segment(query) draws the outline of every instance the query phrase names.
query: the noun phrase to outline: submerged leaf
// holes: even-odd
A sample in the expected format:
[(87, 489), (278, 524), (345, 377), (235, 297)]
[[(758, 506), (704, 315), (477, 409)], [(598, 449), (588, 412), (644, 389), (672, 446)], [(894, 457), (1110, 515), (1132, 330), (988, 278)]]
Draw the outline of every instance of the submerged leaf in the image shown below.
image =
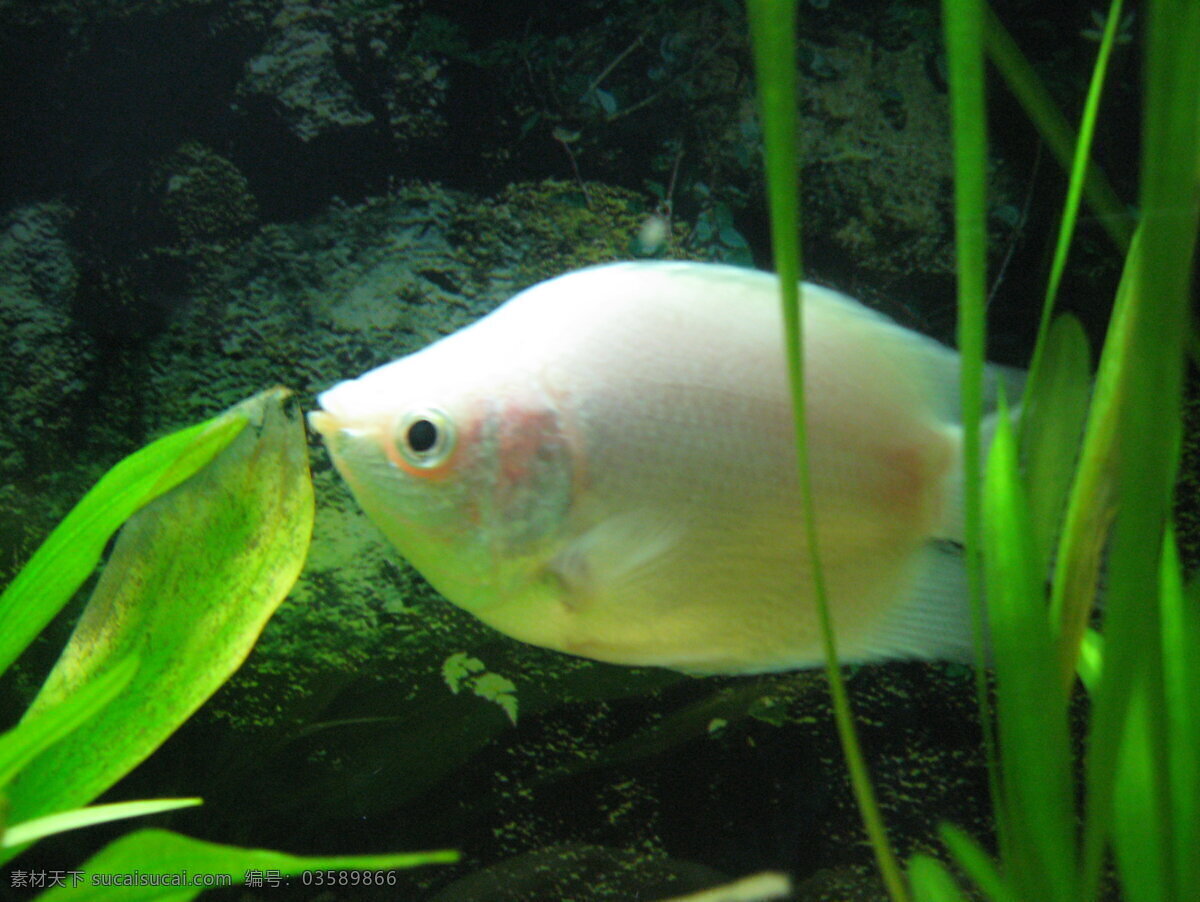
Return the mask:
[(462, 651), (449, 656), (443, 663), (442, 668), (443, 679), (452, 692), (456, 694), (460, 691), (462, 682), (473, 674), (481, 672), (486, 668), (483, 662)]
[(58, 705), (34, 717), (27, 717), (15, 727), (0, 735), (0, 790), (28, 763), (101, 710), (125, 688), (136, 673), (138, 666), (136, 658), (130, 657), (119, 662)]
[(927, 855), (917, 854), (909, 860), (908, 875), (914, 896), (923, 902), (961, 902), (965, 897), (947, 868), (939, 861)]
[(484, 673), (474, 680), (473, 691), (477, 696), (493, 702), (500, 706), (514, 725), (517, 721), (517, 700), (515, 684), (510, 680), (498, 674), (492, 673)]
[(498, 704), (504, 711), (515, 726), (517, 719), (517, 707), (516, 686), (512, 681), (501, 675), (486, 671), (486, 666), (480, 659), (470, 656), (464, 652), (459, 652), (452, 655), (443, 662), (442, 669), (443, 679), (452, 692), (457, 694), (465, 687), (469, 687), (476, 696)]
[(1036, 384), (1029, 387), (1030, 403), (1022, 413), (1020, 428), (1021, 449), (1029, 492), (1029, 509), (1039, 572), (1047, 572), (1060, 529), (1079, 451), (1090, 395), (1090, 356), (1086, 337), (1077, 319), (1068, 314), (1055, 319), (1049, 331)]
[(1173, 524), (1165, 534), (1161, 578), (1163, 651), (1163, 698), (1165, 703), (1167, 734), (1166, 764), (1169, 774), (1169, 800), (1173, 823), (1170, 831), (1174, 846), (1174, 881), (1177, 898), (1185, 898), (1188, 890), (1200, 885), (1200, 860), (1195, 853), (1200, 841), (1200, 718), (1196, 714), (1196, 699), (1200, 697), (1200, 595), (1195, 591), (1185, 593)]
[(164, 799), (141, 800), (85, 807), (56, 813), (11, 826), (4, 832), (0, 846), (9, 847), (26, 844), (51, 835), (117, 820), (144, 816), (201, 804), (202, 800), (198, 798)]
[(11, 821), (21, 821), (88, 803), (143, 760), (189, 717), (242, 663), (267, 620), (293, 585), (305, 558), (313, 521), (313, 500), (304, 433), (299, 416), (287, 409), (285, 389), (274, 389), (249, 400), (232, 411), (251, 424), (204, 469), (139, 511), (124, 527), (94, 593), (62, 655), (26, 715), (26, 720), (44, 715), (135, 654), (140, 664), (123, 693), (97, 714), (28, 764), (8, 787)]
[[(206, 842), (164, 830), (146, 829), (125, 836), (108, 845), (71, 874), (78, 873), (79, 887), (88, 887), (86, 898), (92, 902), (165, 902), (186, 902), (210, 887), (240, 885), (270, 887), (306, 872), (317, 873), (322, 871), (357, 872), (372, 885), (387, 887), (390, 870), (458, 861), (458, 853), (451, 850), (377, 855), (301, 857), (271, 850), (245, 848)], [(37, 902), (67, 902), (81, 898), (78, 888), (68, 883), (40, 895)], [(144, 882), (113, 885), (114, 878), (129, 878), (136, 874)]]
[(1074, 884), (1074, 807), (1066, 699), (1047, 692), (1055, 684), (1054, 647), (1046, 613), (1042, 574), (1029, 524), (1029, 514), (1017, 465), (1016, 445), (1004, 402), (989, 457), (984, 492), (984, 549), (989, 591), (987, 608), (994, 655), (1003, 812), (1009, 831), (1001, 844), (1002, 856), (1026, 896), (1061, 900), (1078, 899)]
[(163, 437), (127, 457), (107, 472), (52, 532), (0, 596), (0, 674), (4, 671), (57, 613), (95, 567), (108, 540), (127, 518), (146, 504), (188, 478), (221, 451), (247, 424), (244, 413), (237, 408), (210, 420)]

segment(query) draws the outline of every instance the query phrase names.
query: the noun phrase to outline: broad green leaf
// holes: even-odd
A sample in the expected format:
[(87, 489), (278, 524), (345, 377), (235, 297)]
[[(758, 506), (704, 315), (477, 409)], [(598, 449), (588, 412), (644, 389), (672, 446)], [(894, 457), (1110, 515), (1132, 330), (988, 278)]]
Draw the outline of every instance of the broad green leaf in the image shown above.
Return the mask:
[(134, 676), (138, 666), (137, 658), (131, 657), (117, 663), (109, 670), (58, 705), (44, 710), (37, 716), (25, 718), (15, 727), (0, 735), (0, 791), (31, 760), (97, 713), (123, 690)]
[[(244, 848), (207, 842), (164, 830), (146, 829), (126, 835), (105, 847), (81, 866), (80, 888), (58, 887), (37, 896), (38, 902), (75, 902), (82, 897), (79, 889), (87, 886), (87, 902), (189, 902), (209, 887), (255, 885), (269, 893), (274, 876), (296, 887), (301, 873), (323, 871), (368, 873), (383, 882), (376, 885), (387, 888), (388, 871), (430, 864), (456, 863), (460, 855), (452, 850), (376, 855), (303, 857), (270, 850)], [(168, 886), (124, 885), (111, 886), (97, 885), (113, 875), (159, 875), (159, 882), (176, 882)], [(229, 883), (213, 883), (211, 877), (228, 875)], [(186, 880), (198, 885), (181, 885)], [(328, 889), (345, 890), (335, 885)]]
[(958, 864), (984, 895), (993, 902), (1019, 902), (1018, 898), (1005, 882), (992, 859), (973, 839), (960, 829), (952, 825), (942, 824), (939, 830), (942, 839)]
[(1010, 834), (1003, 852), (1004, 865), (1030, 898), (1071, 902), (1075, 899), (1075, 810), (1065, 696), (1045, 691), (1057, 681), (1051, 630), (1046, 614), (1042, 572), (1036, 558), (1018, 467), (1015, 438), (1002, 397), (996, 433), (988, 460), (984, 499), (984, 552), (989, 591), (988, 610), (995, 667), (1002, 796)]
[(163, 437), (122, 460), (106, 473), (51, 533), (0, 596), (0, 673), (4, 672), (69, 599), (95, 567), (110, 537), (130, 515), (158, 496), (176, 486), (205, 465), (239, 433), (246, 424), (245, 415), (236, 408), (210, 420)]
[(1095, 630), (1088, 628), (1085, 632), (1080, 647), (1077, 671), (1081, 682), (1089, 694), (1093, 694), (1098, 686), (1103, 666), (1103, 636)]
[(1148, 673), (1139, 673), (1131, 695), (1123, 737), (1118, 755), (1114, 793), (1114, 826), (1113, 847), (1124, 898), (1130, 902), (1157, 902), (1168, 899), (1168, 865), (1165, 857), (1170, 846), (1166, 812), (1160, 806), (1160, 795), (1154, 787), (1162, 778), (1152, 745), (1154, 729), (1149, 710), (1156, 687), (1151, 686)]
[(1119, 413), (1124, 390), (1121, 375), (1133, 365), (1128, 337), (1131, 319), (1131, 299), (1137, 292), (1134, 282), (1141, 245), (1141, 232), (1135, 233), (1118, 288), (1114, 309), (1097, 373), (1080, 455), (1077, 462), (1058, 541), (1052, 585), (1050, 618), (1058, 634), (1059, 688), (1064, 692), (1073, 682), (1080, 647), (1093, 605), (1105, 543), (1116, 507), (1116, 463), (1120, 432)]
[(1200, 687), (1200, 659), (1188, 642), (1200, 640), (1196, 612), (1185, 607), (1179, 561), (1172, 530), (1168, 530), (1164, 540), (1160, 587), (1162, 608), (1162, 694), (1166, 718), (1166, 757), (1156, 754), (1150, 706), (1157, 704), (1159, 686), (1153, 684), (1154, 671), (1137, 673), (1118, 757), (1114, 807), (1114, 845), (1122, 886), (1129, 902), (1156, 902), (1161, 899), (1187, 899), (1196, 883), (1190, 882), (1200, 868), (1196, 862), (1197, 792), (1200, 781), (1200, 755), (1195, 744), (1200, 737), (1200, 717), (1195, 712), (1195, 693)]
[(1184, 338), (1190, 327), (1191, 290), (1200, 201), (1195, 165), (1200, 153), (1200, 5), (1192, 0), (1155, 0), (1147, 5), (1145, 56), (1145, 96), (1141, 146), (1139, 247), (1131, 254), (1132, 284), (1113, 316), (1125, 320), (1121, 365), (1111, 376), (1118, 389), (1116, 479), (1121, 494), (1108, 558), (1104, 668), (1093, 706), (1087, 773), (1088, 812), (1085, 827), (1085, 872), (1089, 894), (1098, 886), (1111, 829), (1114, 763), (1135, 688), (1143, 681), (1151, 695), (1143, 706), (1148, 753), (1159, 759), (1153, 770), (1154, 809), (1169, 813), (1167, 713), (1160, 693), (1164, 681), (1161, 612), (1153, 598), (1161, 580), (1162, 549), (1179, 464)]
[(1167, 740), (1174, 860), (1174, 886), (1176, 898), (1185, 899), (1188, 890), (1200, 886), (1200, 856), (1195, 854), (1200, 845), (1200, 709), (1196, 706), (1200, 695), (1200, 592), (1184, 592), (1178, 551), (1172, 530), (1168, 530), (1164, 543), (1161, 584), (1162, 604), (1164, 706), (1167, 722)]
[(202, 800), (197, 798), (139, 800), (85, 807), (44, 816), (13, 825), (4, 832), (0, 846), (11, 847), (33, 842), (50, 835), (122, 819), (146, 816), (201, 804)]
[(961, 902), (965, 897), (948, 870), (942, 863), (927, 855), (917, 854), (909, 859), (908, 876), (914, 898), (920, 902)]
[(133, 516), (122, 531), (96, 589), (64, 651), (25, 717), (36, 718), (92, 683), (132, 654), (141, 664), (122, 694), (95, 716), (28, 764), (9, 786), (10, 820), (15, 822), (86, 804), (148, 756), (232, 674), (249, 652), (265, 623), (294, 583), (304, 560), (312, 528), (313, 500), (303, 428), (298, 412), (286, 407), (286, 391), (275, 388), (236, 407), (250, 425), (204, 469)]
[(1068, 314), (1056, 318), (1048, 333), (1040, 369), (1034, 377), (1039, 383), (1026, 393), (1030, 401), (1022, 411), (1020, 428), (1022, 457), (1029, 494), (1029, 509), (1037, 563), (1042, 573), (1048, 573), (1061, 525), (1079, 451), (1090, 392), (1090, 358), (1087, 340), (1078, 320)]

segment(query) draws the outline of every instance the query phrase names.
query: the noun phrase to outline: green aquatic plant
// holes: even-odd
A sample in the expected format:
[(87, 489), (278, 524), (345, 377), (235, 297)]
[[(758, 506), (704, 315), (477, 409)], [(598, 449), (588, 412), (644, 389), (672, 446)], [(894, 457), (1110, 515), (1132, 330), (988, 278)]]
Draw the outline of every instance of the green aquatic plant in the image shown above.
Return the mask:
[[(200, 799), (166, 799), (87, 806), (155, 750), (237, 669), (253, 646), (264, 624), (289, 592), (306, 558), (314, 511), (303, 426), (284, 390), (273, 388), (204, 423), (161, 438), (112, 468), (52, 533), (0, 597), (0, 664), (7, 668), (62, 607), (95, 566), (110, 535), (122, 528), (94, 591), (58, 661), (18, 725), (0, 735), (0, 860), (8, 860), (45, 835), (120, 818), (140, 816), (200, 803)], [(161, 830), (144, 830), (117, 840), (80, 868), (84, 878), (100, 873), (210, 874), (269, 870), (284, 876), (326, 868), (382, 869), (457, 860), (454, 852), (308, 858), (207, 843)], [(185, 887), (107, 887), (88, 898), (194, 898), (205, 886)]]
[(805, 529), (826, 665), (837, 726), (857, 802), (885, 884), (894, 898), (904, 898), (904, 886), (896, 858), (890, 847), (854, 727), (847, 690), (840, 670), (821, 562), (807, 455), (803, 352), (803, 329), (798, 286), (801, 274), (799, 239), (799, 195), (796, 178), (797, 166), (796, 122), (797, 96), (794, 66), (795, 8), (794, 0), (748, 0), (747, 7), (758, 80), (759, 103), (762, 109), (765, 162), (771, 220), (772, 245), (781, 289), (785, 344), (792, 398), (799, 484), (804, 506)]
[[(1172, 495), (1179, 468), (1183, 366), (1191, 274), (1200, 204), (1200, 7), (1188, 0), (1156, 0), (1148, 8), (1139, 220), (1131, 236), (1119, 204), (1089, 157), (1107, 59), (1119, 37), (1121, 2), (1111, 3), (1078, 139), (1071, 135), (1032, 71), (982, 0), (944, 0), (953, 133), (969, 580), (977, 614), (978, 693), (990, 764), (998, 861), (958, 828), (946, 824), (941, 832), (954, 861), (985, 897), (1000, 900), (1087, 900), (1099, 898), (1103, 865), (1111, 853), (1124, 896), (1134, 900), (1184, 900), (1200, 881), (1200, 717), (1193, 702), (1200, 693), (1200, 591), (1183, 583), (1172, 526)], [(1070, 182), (1018, 436), (1003, 413), (985, 460), (981, 426), (986, 268), (986, 157), (985, 50), (1070, 174)], [(762, 101), (774, 248), (784, 294), (803, 479), (802, 362), (798, 354), (796, 172), (791, 1), (748, 1)], [(1093, 206), (1118, 247), (1129, 251), (1089, 404), (1086, 345), (1077, 323), (1051, 316), (1081, 198)], [(857, 746), (836, 663), (834, 637), (826, 628), (829, 672), (838, 722), (867, 831), (893, 899), (967, 899), (946, 865), (928, 856), (915, 856), (902, 875), (887, 842)], [(1078, 824), (1068, 713), (1077, 669), (1092, 700), (1085, 756), (1082, 830)], [(1106, 541), (1108, 554), (1103, 639), (1086, 629)], [(984, 594), (996, 683), (994, 713), (983, 671)], [(1077, 437), (1085, 408), (1087, 422), (1081, 449)], [(1042, 587), (1053, 560), (1050, 595)]]
[(503, 710), (513, 725), (517, 723), (518, 701), (515, 683), (500, 674), (487, 671), (485, 664), (479, 659), (468, 655), (464, 652), (458, 652), (447, 658), (442, 665), (442, 678), (452, 693), (457, 694), (464, 688), (470, 688), (476, 696), (495, 703)]

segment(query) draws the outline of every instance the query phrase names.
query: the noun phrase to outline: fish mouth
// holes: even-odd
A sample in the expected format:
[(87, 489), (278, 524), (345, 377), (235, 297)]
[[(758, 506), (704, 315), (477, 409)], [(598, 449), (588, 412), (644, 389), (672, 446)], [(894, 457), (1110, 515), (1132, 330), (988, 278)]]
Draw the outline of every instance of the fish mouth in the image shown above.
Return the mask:
[(309, 428), (326, 439), (330, 439), (342, 429), (339, 421), (334, 415), (322, 409), (308, 412), (306, 418)]
[[(310, 431), (319, 435), (335, 462), (340, 457), (357, 449), (360, 455), (365, 447), (372, 447), (376, 444), (382, 444), (378, 426), (372, 423), (359, 421), (325, 402), (323, 394), (317, 401), (323, 405), (318, 409), (310, 411), (305, 416)], [(364, 440), (368, 440), (368, 446), (363, 445)]]
[(306, 417), (309, 428), (328, 441), (341, 433), (353, 430), (354, 421), (359, 418), (354, 416), (353, 404), (354, 394), (351, 389), (355, 384), (354, 380), (337, 383), (332, 387), (318, 394), (316, 399), (318, 408), (307, 413)]

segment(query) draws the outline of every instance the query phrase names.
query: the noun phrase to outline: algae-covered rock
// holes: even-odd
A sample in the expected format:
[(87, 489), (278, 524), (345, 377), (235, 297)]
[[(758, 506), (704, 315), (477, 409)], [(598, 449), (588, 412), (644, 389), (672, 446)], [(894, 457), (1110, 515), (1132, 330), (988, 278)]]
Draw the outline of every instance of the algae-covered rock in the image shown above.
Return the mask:
[[(801, 57), (806, 98), (798, 132), (808, 253), (814, 260), (841, 259), (853, 261), (844, 272), (820, 263), (841, 280), (851, 277), (863, 283), (894, 284), (910, 276), (953, 275), (954, 251), (951, 215), (952, 162), (949, 143), (929, 136), (949, 133), (948, 99), (929, 78), (926, 58), (933, 48), (915, 40), (894, 48), (878, 47), (866, 34), (839, 28), (834, 44), (804, 42)], [(856, 285), (841, 281), (842, 287), (853, 291)]]
[(39, 300), (46, 308), (68, 313), (77, 276), (65, 230), (74, 214), (73, 210), (60, 202), (49, 202), (21, 207), (8, 212), (0, 222), (0, 289), (6, 297), (18, 294)]
[[(521, 182), (508, 186), (493, 200), (462, 213), (454, 222), (452, 236), (471, 245), (473, 265), (484, 271), (511, 270), (518, 265), (542, 279), (593, 264), (638, 256), (638, 234), (653, 211), (645, 195), (598, 183), (574, 183), (549, 179), (536, 183)], [(677, 243), (669, 247), (667, 255), (682, 255)], [(528, 256), (527, 250), (536, 248), (537, 256)]]
[(330, 130), (350, 128), (374, 122), (372, 114), (361, 107), (354, 96), (352, 88), (337, 70), (333, 38), (319, 29), (293, 26), (271, 37), (260, 54), (248, 63), (246, 75), (239, 88), (243, 97), (268, 99), (277, 107), (287, 126), (301, 141), (308, 141)]
[(152, 190), (159, 203), (159, 212), (168, 231), (168, 240), (185, 249), (191, 249), (205, 243), (216, 242), (242, 234), (257, 218), (257, 205), (246, 178), (231, 161), (197, 142), (185, 142), (161, 162), (153, 179)]
[(440, 113), (447, 87), (439, 54), (429, 52), (421, 31), (420, 2), (372, 4), (353, 2), (318, 4), (286, 2), (270, 21), (268, 37), (256, 55), (247, 62), (245, 74), (238, 86), (239, 102), (245, 111), (266, 121), (275, 118), (304, 143), (370, 127), (383, 131), (397, 148), (405, 148), (410, 141), (435, 137), (445, 129)]
[(78, 431), (81, 406), (86, 403), (96, 357), (93, 342), (72, 322), (71, 309), (78, 276), (64, 231), (73, 211), (59, 203), (44, 203), (16, 209), (0, 219), (0, 335), (4, 335), (0, 369), (0, 473), (31, 475), (59, 462), (56, 448), (71, 447), (71, 437)]

